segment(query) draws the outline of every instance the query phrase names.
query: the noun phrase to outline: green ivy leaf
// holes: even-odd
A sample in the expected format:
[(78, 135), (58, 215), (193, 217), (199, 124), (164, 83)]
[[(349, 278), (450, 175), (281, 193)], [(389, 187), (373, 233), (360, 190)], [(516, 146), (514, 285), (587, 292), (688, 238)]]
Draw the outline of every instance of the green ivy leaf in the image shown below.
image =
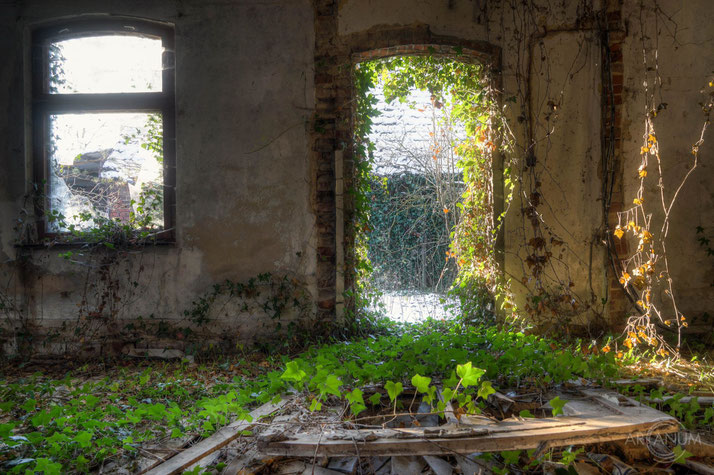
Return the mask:
[(423, 398), (424, 402), (430, 404), (435, 400), (436, 394), (436, 387), (432, 386), (430, 386), (427, 391), (424, 397)]
[(294, 361), (286, 363), (286, 369), (284, 373), (279, 378), (289, 381), (302, 382), (306, 376), (306, 372), (300, 369), (298, 362)]
[(512, 450), (510, 451), (504, 451), (500, 452), (501, 457), (502, 457), (505, 464), (518, 464), (521, 452), (520, 450)]
[(91, 441), (93, 434), (87, 431), (81, 431), (74, 436), (73, 440), (78, 443), (80, 447), (85, 448), (89, 447), (91, 445)]
[(375, 392), (373, 395), (368, 398), (368, 400), (372, 405), (376, 405), (380, 404), (381, 400), (381, 395), (379, 392)]
[(419, 393), (427, 393), (430, 384), (432, 380), (431, 378), (423, 376), (417, 374), (412, 377), (411, 382), (416, 389)]
[(352, 413), (355, 417), (357, 416), (366, 409), (366, 407), (364, 403), (355, 403), (350, 405), (350, 408)]
[(680, 445), (676, 445), (672, 450), (675, 456), (674, 463), (684, 464), (688, 458), (694, 455), (685, 449), (683, 449)]
[(391, 401), (393, 402), (403, 391), (403, 386), (401, 382), (396, 383), (389, 381), (385, 384), (385, 388), (387, 391)]
[(569, 401), (565, 400), (561, 400), (559, 396), (556, 396), (556, 397), (550, 400), (549, 403), (552, 408), (552, 412), (553, 416), (557, 416), (557, 415), (562, 413), (563, 411), (562, 410), (565, 405)]
[(45, 475), (60, 475), (62, 472), (62, 464), (54, 462), (52, 460), (45, 458), (38, 458), (34, 468), (31, 472), (32, 474), (39, 472), (43, 473)]
[(310, 405), (309, 410), (313, 412), (321, 410), (322, 406), (321, 402), (316, 398), (313, 398)]
[(449, 401), (453, 398), (455, 393), (454, 393), (453, 389), (447, 387), (443, 389), (442, 393), (442, 397), (445, 401)]
[(464, 388), (476, 385), (481, 377), (485, 372), (485, 371), (479, 368), (474, 368), (471, 362), (467, 362), (466, 364), (462, 365), (458, 365), (456, 371), (457, 375), (461, 378), (461, 383)]
[(48, 424), (52, 420), (52, 416), (47, 411), (41, 411), (31, 418), (32, 424), (36, 427), (44, 426)]
[(325, 381), (319, 384), (318, 388), (322, 396), (323, 395), (328, 394), (332, 394), (338, 397), (342, 395), (339, 389), (342, 384), (341, 380), (334, 375), (335, 374), (330, 374), (325, 380)]
[(19, 407), (22, 409), (26, 412), (28, 413), (34, 410), (36, 406), (36, 400), (34, 399), (28, 399)]
[(345, 394), (345, 398), (347, 399), (350, 404), (360, 403), (364, 404), (363, 393), (360, 389), (356, 388), (352, 390), (352, 391)]
[(10, 436), (11, 433), (15, 426), (15, 424), (13, 423), (1, 423), (0, 426), (0, 439), (4, 439)]
[(478, 397), (479, 397), (485, 400), (487, 399), (489, 395), (493, 394), (497, 391), (492, 387), (492, 383), (489, 381), (483, 381), (477, 393)]
[(567, 466), (569, 466), (575, 462), (577, 455), (583, 452), (584, 448), (582, 447), (574, 451), (570, 449), (563, 451), (562, 456), (561, 463)]
[(535, 416), (528, 410), (522, 410), (519, 412), (519, 416), (522, 418), (535, 418)]

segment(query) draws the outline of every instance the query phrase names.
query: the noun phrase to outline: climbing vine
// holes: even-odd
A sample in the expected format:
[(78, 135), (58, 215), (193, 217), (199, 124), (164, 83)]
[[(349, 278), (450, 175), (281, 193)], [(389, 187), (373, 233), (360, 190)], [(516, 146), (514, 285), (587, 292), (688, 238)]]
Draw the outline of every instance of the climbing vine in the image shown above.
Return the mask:
[[(465, 137), (452, 137), (447, 144), (435, 144), (436, 148), (449, 147), (458, 158), (456, 165), (463, 177), (464, 191), (455, 209), (443, 208), (441, 212), (453, 215), (452, 239), (450, 248), (446, 253), (447, 261), (452, 260), (459, 269), (453, 292), (461, 298), (463, 311), (469, 315), (494, 313), (494, 296), (500, 297), (503, 305), (509, 308), (513, 306), (495, 256), (495, 244), (503, 215), (495, 216), (494, 199), (494, 184), (500, 177), (494, 177), (493, 164), (497, 153), (510, 147), (509, 133), (496, 98), (496, 92), (483, 66), (464, 55), (462, 48), (454, 48), (450, 56), (437, 56), (432, 50), (426, 56), (402, 56), (358, 64), (356, 68), (357, 101), (355, 138), (364, 186), (356, 195), (368, 196), (370, 183), (367, 179), (373, 159), (373, 146), (367, 139), (376, 100), (369, 91), (379, 81), (383, 86), (385, 98), (389, 103), (397, 99), (404, 102), (412, 90), (417, 89), (430, 92), (432, 105), (450, 111), (447, 118), (465, 129)], [(364, 206), (359, 217), (367, 228), (369, 221), (369, 203), (357, 199)], [(510, 166), (505, 171), (506, 194), (511, 197)], [(433, 150), (433, 160), (439, 160), (439, 150)]]

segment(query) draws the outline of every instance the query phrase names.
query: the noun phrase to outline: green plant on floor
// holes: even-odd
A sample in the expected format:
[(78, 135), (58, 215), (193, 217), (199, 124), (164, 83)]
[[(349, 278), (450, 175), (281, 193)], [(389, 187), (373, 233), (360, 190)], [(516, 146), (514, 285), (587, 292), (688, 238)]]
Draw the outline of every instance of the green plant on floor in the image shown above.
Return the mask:
[[(11, 381), (0, 381), (0, 463), (4, 472), (15, 473), (57, 467), (61, 473), (85, 473), (116, 459), (128, 463), (140, 456), (142, 444), (163, 437), (206, 437), (234, 419), (248, 419), (249, 408), (277, 399), (290, 390), (301, 393), (313, 411), (323, 410), (325, 402), (344, 404), (352, 418), (359, 419), (370, 406), (395, 415), (405, 409), (403, 394), (408, 386), (438, 412), (443, 412), (448, 400), (459, 413), (478, 413), (493, 391), (516, 385), (542, 391), (579, 377), (601, 382), (618, 374), (624, 366), (637, 362), (625, 355), (619, 358), (612, 352), (584, 353), (581, 343), (566, 344), (546, 338), (489, 327), (473, 327), (455, 323), (430, 322), (422, 326), (402, 327), (389, 334), (310, 348), (297, 356), (284, 355), (261, 362), (244, 357), (190, 368), (185, 362), (171, 365), (165, 363), (130, 372), (120, 368), (100, 379), (87, 382), (71, 374), (55, 380), (38, 374)], [(661, 407), (695, 426), (712, 423), (714, 409), (703, 410), (696, 401), (686, 402), (679, 396), (664, 401)], [(514, 453), (491, 455), (507, 468), (516, 458)], [(364, 385), (383, 384), (387, 394), (365, 394)], [(555, 397), (550, 403), (554, 415), (559, 416), (566, 401)], [(633, 387), (634, 394), (662, 399), (664, 394)], [(437, 383), (443, 389), (440, 400), (436, 391)], [(526, 456), (521, 452), (519, 460), (526, 465)]]

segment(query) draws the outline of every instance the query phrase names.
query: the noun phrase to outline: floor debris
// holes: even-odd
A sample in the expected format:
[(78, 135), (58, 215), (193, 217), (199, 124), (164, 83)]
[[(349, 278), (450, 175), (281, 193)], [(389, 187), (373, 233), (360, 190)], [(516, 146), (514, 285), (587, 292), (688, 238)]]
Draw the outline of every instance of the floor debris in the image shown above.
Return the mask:
[(260, 418), (268, 416), (276, 412), (288, 402), (287, 398), (275, 403), (268, 403), (261, 406), (250, 413), (251, 418), (251, 422), (243, 421), (239, 421), (231, 424), (221, 429), (210, 437), (207, 438), (176, 455), (165, 462), (146, 472), (149, 475), (169, 475), (182, 473), (189, 467), (202, 461), (209, 455), (228, 444), (232, 441), (241, 436), (243, 431), (247, 430), (253, 426)]
[[(296, 396), (277, 404), (267, 404), (254, 411), (256, 419), (261, 415), (272, 416), (272, 421), (255, 426), (253, 437), (239, 437), (241, 432), (252, 425), (245, 423), (233, 424), (152, 469), (149, 474), (175, 474), (194, 467), (215, 466), (218, 461), (223, 462), (222, 474), (301, 474), (318, 475), (373, 474), (426, 474), (441, 475), (494, 473), (501, 464), (482, 457), (486, 453), (534, 449), (533, 458), (552, 450), (559, 451), (572, 446), (611, 447), (614, 453), (585, 452), (578, 454), (570, 468), (585, 474), (620, 473), (671, 473), (663, 466), (657, 466), (660, 471), (649, 471), (647, 465), (633, 465), (629, 458), (640, 459), (648, 454), (630, 452), (627, 463), (615, 455), (630, 446), (644, 448), (643, 441), (680, 431), (680, 423), (671, 416), (610, 390), (580, 388), (534, 397), (498, 393), (489, 398), (490, 414), (465, 415), (459, 407), (448, 406), (442, 417), (428, 404), (415, 399), (414, 393), (405, 389), (405, 413), (392, 412), (392, 408), (355, 419), (346, 418), (347, 409), (339, 404), (324, 403), (322, 411), (310, 412), (305, 401)], [(693, 473), (714, 474), (714, 470), (701, 459), (686, 461), (686, 468)], [(546, 401), (557, 395), (566, 402), (562, 415), (554, 418)], [(542, 473), (564, 473), (565, 464), (546, 459), (539, 468)], [(542, 418), (521, 418), (515, 411), (527, 406)], [(697, 454), (702, 457), (714, 455), (704, 443)]]

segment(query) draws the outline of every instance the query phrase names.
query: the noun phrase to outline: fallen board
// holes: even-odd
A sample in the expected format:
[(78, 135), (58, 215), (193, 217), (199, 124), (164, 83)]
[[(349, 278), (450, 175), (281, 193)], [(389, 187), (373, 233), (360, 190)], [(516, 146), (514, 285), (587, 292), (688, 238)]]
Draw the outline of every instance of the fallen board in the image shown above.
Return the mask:
[[(535, 419), (510, 419), (480, 424), (450, 424), (442, 427), (395, 429), (361, 430), (341, 430), (325, 431), (319, 439), (314, 434), (299, 433), (284, 440), (267, 442), (263, 447), (264, 453), (271, 455), (306, 457), (322, 456), (433, 455), (464, 454), (512, 450), (526, 450), (541, 447), (545, 444), (549, 447), (590, 444), (676, 432), (680, 429), (675, 418), (613, 392), (591, 390), (582, 392), (578, 400), (578, 416)], [(591, 410), (584, 410), (587, 403)]]
[(262, 417), (269, 416), (284, 406), (288, 401), (284, 399), (277, 403), (268, 403), (261, 406), (250, 413), (251, 418), (251, 422), (245, 421), (237, 421), (221, 429), (211, 436), (183, 451), (156, 467), (145, 473), (148, 475), (169, 475), (182, 473), (185, 469), (239, 437), (243, 431), (248, 429)]

